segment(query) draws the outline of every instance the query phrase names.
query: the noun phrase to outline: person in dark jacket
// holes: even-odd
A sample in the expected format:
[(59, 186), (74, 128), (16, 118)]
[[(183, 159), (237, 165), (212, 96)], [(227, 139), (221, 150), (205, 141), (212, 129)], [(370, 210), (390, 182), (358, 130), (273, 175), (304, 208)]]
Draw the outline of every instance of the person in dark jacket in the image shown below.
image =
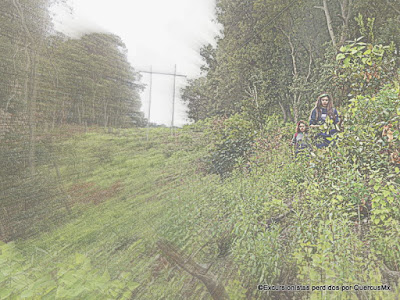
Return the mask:
[(317, 99), (315, 106), (311, 113), (310, 118), (310, 128), (317, 128), (321, 125), (325, 124), (328, 117), (332, 122), (335, 128), (330, 129), (325, 132), (319, 132), (316, 136), (317, 142), (316, 144), (317, 148), (322, 148), (326, 147), (331, 143), (333, 135), (338, 131), (339, 115), (337, 111), (333, 105), (333, 101), (332, 97), (328, 94), (321, 94)]
[(310, 139), (308, 132), (308, 126), (306, 122), (304, 121), (299, 121), (297, 124), (296, 128), (296, 132), (293, 137), (292, 142), (293, 146), (294, 145), (295, 154), (296, 158), (297, 156), (300, 152), (304, 152), (306, 150), (311, 150), (311, 146)]

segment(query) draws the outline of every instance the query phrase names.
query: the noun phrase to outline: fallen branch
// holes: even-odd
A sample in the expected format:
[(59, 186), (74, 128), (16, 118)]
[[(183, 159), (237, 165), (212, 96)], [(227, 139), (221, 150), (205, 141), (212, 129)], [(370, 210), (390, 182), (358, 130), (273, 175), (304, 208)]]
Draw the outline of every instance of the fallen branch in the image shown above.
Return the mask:
[(193, 261), (192, 258), (186, 256), (177, 249), (170, 243), (166, 241), (161, 240), (157, 242), (157, 245), (165, 256), (174, 263), (187, 272), (204, 283), (212, 298), (216, 300), (224, 300), (229, 299), (229, 297), (225, 290), (224, 286), (218, 281), (217, 276), (211, 273), (208, 273), (208, 269), (205, 268)]
[(381, 270), (383, 277), (390, 283), (398, 284), (400, 277), (400, 272), (398, 271), (393, 271), (388, 268), (383, 262), (382, 265)]
[(264, 225), (267, 229), (273, 224), (279, 223), (285, 219), (288, 216), (293, 213), (294, 213), (294, 210), (292, 208), (293, 206), (291, 201), (288, 205), (287, 210), (286, 212), (278, 216), (275, 216), (270, 218), (264, 223), (259, 222), (259, 224), (260, 224)]

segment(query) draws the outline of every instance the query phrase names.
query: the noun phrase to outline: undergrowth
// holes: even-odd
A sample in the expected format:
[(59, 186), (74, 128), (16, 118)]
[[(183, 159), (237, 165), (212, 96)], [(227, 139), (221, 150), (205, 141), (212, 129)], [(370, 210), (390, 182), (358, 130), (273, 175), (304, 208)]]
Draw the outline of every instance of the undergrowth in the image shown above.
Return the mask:
[[(239, 115), (226, 120), (206, 120), (179, 130), (175, 136), (171, 136), (169, 130), (152, 129), (146, 141), (146, 131), (138, 129), (107, 133), (90, 133), (74, 136), (57, 145), (53, 150), (58, 159), (62, 185), (69, 198), (72, 215), (68, 222), (29, 238), (1, 245), (0, 268), (0, 297), (13, 299), (26, 298), (166, 299), (209, 299), (210, 295), (201, 282), (173, 264), (155, 245), (161, 239), (166, 240), (216, 275), (232, 299), (307, 299), (396, 299), (400, 293), (397, 287), (400, 271), (400, 242), (399, 167), (390, 158), (398, 147), (399, 89), (389, 86), (373, 97), (355, 98), (347, 110), (345, 128), (337, 137), (335, 145), (295, 160), (289, 142), (294, 126), (280, 123), (276, 118), (270, 118), (261, 130)], [(310, 291), (292, 292), (258, 291), (257, 284), (310, 286)], [(354, 285), (379, 286), (383, 284), (390, 285), (392, 291), (354, 291)], [(312, 286), (352, 286), (350, 291), (311, 290)], [(382, 128), (389, 125), (392, 130), (389, 136), (382, 136)], [(240, 146), (239, 150), (229, 155), (229, 145)], [(381, 110), (383, 116), (374, 118)], [(235, 130), (239, 126), (247, 130)]]

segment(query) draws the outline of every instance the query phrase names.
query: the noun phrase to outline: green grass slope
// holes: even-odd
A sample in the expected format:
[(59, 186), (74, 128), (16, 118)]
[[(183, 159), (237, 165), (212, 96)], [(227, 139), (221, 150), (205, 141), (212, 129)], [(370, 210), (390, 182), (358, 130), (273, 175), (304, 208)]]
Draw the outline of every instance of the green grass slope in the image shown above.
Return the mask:
[(112, 134), (91, 133), (83, 135), (78, 135), (58, 145), (56, 150), (64, 190), (68, 195), (73, 217), (68, 223), (55, 229), (45, 231), (34, 238), (1, 245), (0, 299), (27, 297), (40, 298), (74, 298), (115, 299), (122, 297), (129, 298), (135, 296), (152, 299), (151, 293), (152, 269), (158, 258), (154, 244), (160, 238), (159, 229), (165, 221), (165, 213), (179, 195), (189, 177), (194, 173), (196, 168), (193, 163), (201, 152), (192, 152), (196, 137), (183, 133), (173, 137), (167, 129), (153, 129), (147, 142), (145, 130), (127, 130)]
[[(68, 196), (72, 212), (68, 222), (40, 231), (33, 237), (0, 245), (0, 299), (211, 299), (211, 295), (202, 282), (177, 265), (156, 245), (160, 240), (172, 243), (186, 265), (191, 261), (207, 269), (224, 288), (231, 299), (398, 299), (400, 291), (397, 286), (400, 275), (400, 239), (399, 168), (390, 162), (388, 152), (396, 147), (399, 133), (395, 130), (393, 142), (381, 137), (382, 117), (369, 124), (363, 124), (363, 119), (371, 119), (379, 109), (398, 102), (398, 90), (386, 90), (376, 97), (356, 99), (350, 108), (346, 128), (338, 137), (337, 146), (314, 152), (310, 157), (294, 160), (289, 142), (293, 126), (281, 124), (273, 118), (259, 131), (239, 115), (225, 120), (213, 120), (181, 129), (172, 137), (168, 129), (151, 129), (147, 142), (145, 130), (122, 130), (111, 133), (91, 133), (73, 136), (53, 148), (59, 165), (62, 188)], [(302, 291), (258, 291), (257, 284), (293, 287)], [(361, 288), (381, 287), (390, 284), (390, 291), (361, 290)], [(390, 121), (395, 128), (399, 114), (394, 107)], [(356, 118), (359, 106), (364, 113)], [(340, 290), (332, 292), (332, 286)]]

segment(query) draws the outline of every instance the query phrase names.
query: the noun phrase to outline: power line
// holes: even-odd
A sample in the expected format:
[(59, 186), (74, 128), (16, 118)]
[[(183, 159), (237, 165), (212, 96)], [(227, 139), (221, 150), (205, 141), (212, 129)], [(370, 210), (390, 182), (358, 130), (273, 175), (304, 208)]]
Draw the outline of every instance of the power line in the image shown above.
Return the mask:
[[(161, 75), (174, 76), (173, 79), (173, 89), (172, 106), (171, 127), (171, 133), (173, 133), (174, 122), (175, 102), (175, 97), (176, 81), (176, 77), (188, 77), (185, 75), (176, 73), (176, 65), (175, 63), (174, 72), (175, 73), (158, 72), (152, 71), (152, 66), (150, 67), (150, 71), (144, 70), (136, 70), (137, 72), (150, 74), (150, 89), (149, 102), (148, 121), (148, 125), (149, 127), (150, 120), (150, 116), (151, 110), (150, 105), (151, 107), (151, 101), (152, 81), (152, 75), (155, 74)], [(148, 139), (148, 132), (147, 134), (147, 141)]]
[(138, 70), (135, 69), (136, 72), (147, 73), (152, 74), (167, 75), (176, 76), (183, 77), (187, 77), (187, 75), (177, 74), (173, 73), (157, 72), (152, 71)]

